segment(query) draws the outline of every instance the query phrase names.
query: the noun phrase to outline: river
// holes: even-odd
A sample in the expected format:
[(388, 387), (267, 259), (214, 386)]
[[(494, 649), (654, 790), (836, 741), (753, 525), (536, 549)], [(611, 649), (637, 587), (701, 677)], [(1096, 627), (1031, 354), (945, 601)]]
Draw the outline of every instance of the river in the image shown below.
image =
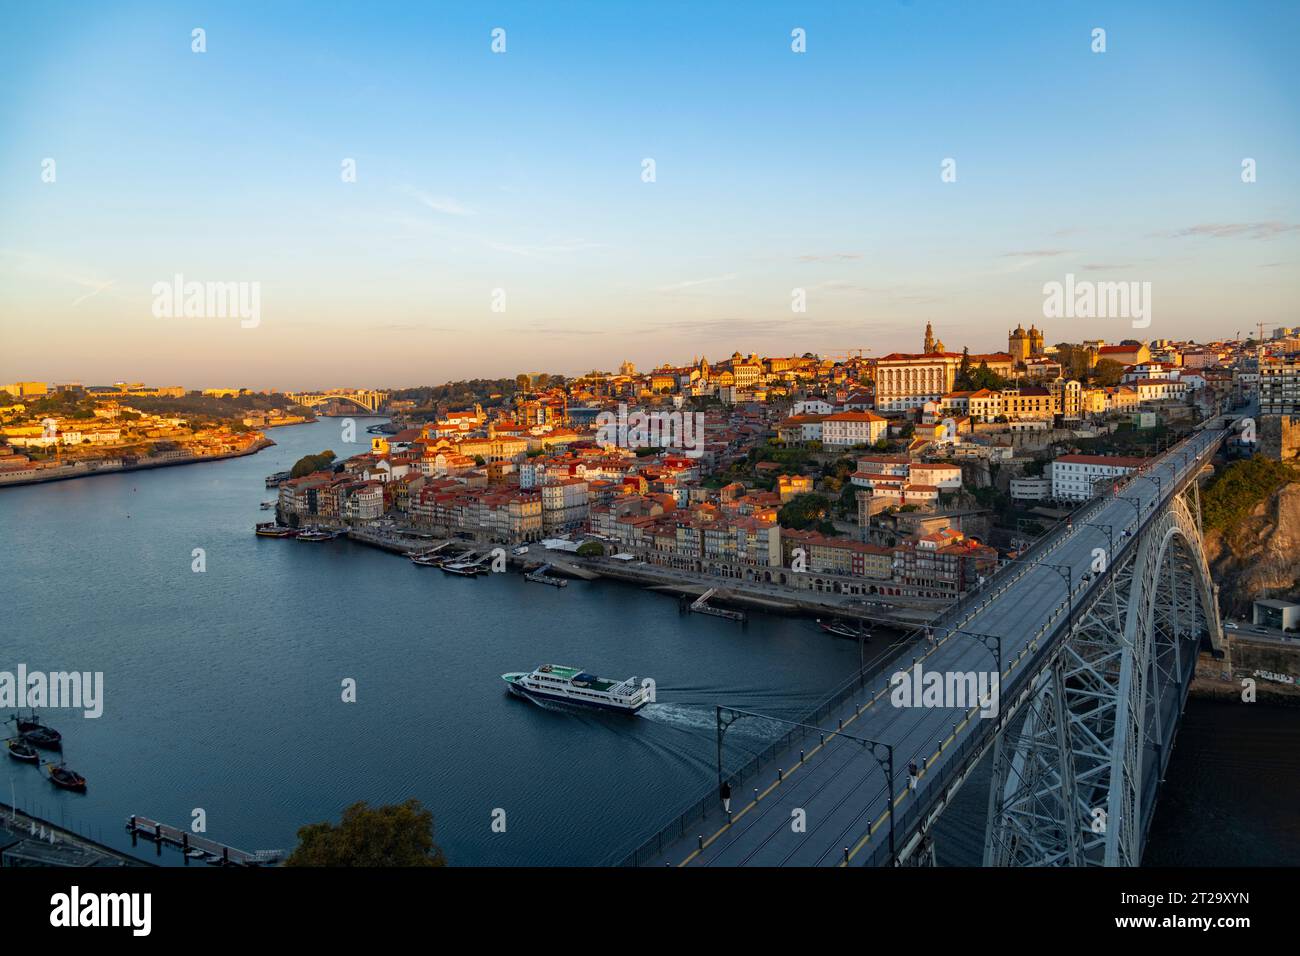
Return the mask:
[[(0, 798), (122, 849), (131, 849), (122, 824), (131, 813), (186, 827), (201, 810), (209, 837), (246, 850), (293, 847), (299, 826), (337, 818), (354, 800), (380, 804), (416, 797), (435, 814), (436, 839), (453, 865), (590, 865), (618, 859), (672, 814), (714, 785), (714, 705), (722, 704), (787, 718), (803, 717), (858, 665), (857, 645), (822, 635), (810, 621), (754, 613), (745, 626), (700, 615), (680, 615), (673, 599), (612, 582), (574, 582), (564, 590), (526, 583), (516, 574), (457, 579), (347, 540), (316, 544), (254, 537), (267, 475), (328, 447), (343, 456), (363, 451), (372, 419), (358, 418), (356, 445), (344, 444), (337, 419), (270, 430), (277, 447), (239, 459), (0, 490), (0, 565), (5, 591), (1, 669), (103, 671), (106, 697), (101, 718), (52, 709), (44, 717), (64, 733), (66, 761), (90, 781), (85, 795), (56, 790), (32, 768), (6, 760)], [(1167, 862), (1239, 863), (1243, 846), (1296, 855), (1294, 786), (1285, 804), (1253, 796), (1215, 755), (1230, 745), (1194, 705), (1169, 771), (1180, 787), (1178, 799), (1163, 797), (1150, 849)], [(508, 696), (498, 675), (548, 662), (576, 664), (608, 677), (653, 676), (659, 699), (635, 717), (547, 710)], [(939, 846), (946, 863), (978, 863), (986, 784), (969, 786), (942, 826)], [(1294, 725), (1294, 712), (1261, 710), (1233, 722), (1234, 736), (1271, 740)], [(778, 725), (749, 721), (728, 731), (729, 765), (762, 745)], [(1206, 812), (1233, 839), (1204, 836)], [(356, 703), (343, 702), (342, 682), (356, 680)], [(165, 849), (159, 862), (179, 865), (181, 854)], [(195, 549), (203, 549), (206, 570), (193, 571)], [(1297, 771), (1293, 747), (1286, 772), (1294, 784)], [(1191, 757), (1215, 772), (1187, 769)], [(1264, 761), (1264, 743), (1245, 752)]]

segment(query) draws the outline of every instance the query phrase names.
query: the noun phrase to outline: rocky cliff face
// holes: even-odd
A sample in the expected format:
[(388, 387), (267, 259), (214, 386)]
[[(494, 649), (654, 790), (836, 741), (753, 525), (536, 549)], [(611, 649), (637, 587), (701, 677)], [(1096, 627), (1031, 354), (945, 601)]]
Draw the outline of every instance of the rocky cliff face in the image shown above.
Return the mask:
[(1273, 494), (1255, 507), (1244, 521), (1234, 527), (1209, 532), (1206, 536), (1206, 553), (1213, 578), (1219, 587), (1223, 611), (1234, 616), (1250, 616), (1252, 601), (1263, 596), (1292, 600), (1300, 589), (1300, 483), (1293, 482), (1282, 486)]

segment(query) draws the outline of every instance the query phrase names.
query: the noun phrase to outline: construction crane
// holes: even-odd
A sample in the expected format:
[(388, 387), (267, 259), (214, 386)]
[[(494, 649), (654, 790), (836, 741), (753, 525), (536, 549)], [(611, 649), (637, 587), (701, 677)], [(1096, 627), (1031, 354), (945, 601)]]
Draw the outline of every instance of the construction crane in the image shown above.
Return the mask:
[(863, 353), (872, 350), (867, 347), (852, 347), (850, 348), (838, 347), (836, 351), (824, 353), (825, 357), (834, 360), (847, 360), (852, 357), (863, 358)]

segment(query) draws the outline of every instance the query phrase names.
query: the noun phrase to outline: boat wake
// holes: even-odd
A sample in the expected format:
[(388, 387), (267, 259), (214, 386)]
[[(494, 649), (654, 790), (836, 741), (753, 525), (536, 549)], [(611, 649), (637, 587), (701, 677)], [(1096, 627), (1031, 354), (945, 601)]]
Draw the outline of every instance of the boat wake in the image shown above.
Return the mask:
[[(638, 716), (656, 723), (668, 725), (680, 730), (713, 733), (716, 728), (716, 710), (712, 706), (671, 703), (650, 703), (639, 712)], [(788, 728), (780, 722), (764, 718), (747, 718), (736, 723), (728, 732), (728, 736), (735, 734), (760, 740), (775, 738)]]

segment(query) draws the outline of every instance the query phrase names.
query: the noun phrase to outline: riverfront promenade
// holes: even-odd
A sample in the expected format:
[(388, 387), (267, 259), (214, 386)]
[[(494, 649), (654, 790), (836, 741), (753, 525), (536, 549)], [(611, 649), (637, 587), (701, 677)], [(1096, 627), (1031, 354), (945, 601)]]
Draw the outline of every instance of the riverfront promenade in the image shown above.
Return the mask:
[(417, 532), (408, 529), (350, 528), (349, 539), (403, 555), (427, 550), (449, 541), (482, 552), (501, 546), (507, 551), (507, 564), (527, 570), (549, 563), (557, 573), (583, 580), (606, 578), (661, 591), (697, 597), (711, 589), (718, 589), (717, 601), (777, 613), (831, 616), (910, 628), (926, 623), (948, 606), (947, 602), (921, 599), (899, 599), (876, 594), (868, 598), (697, 573), (638, 562), (616, 561), (607, 557), (581, 557), (566, 550), (548, 550), (538, 543), (531, 544), (526, 555), (514, 556), (508, 546), (454, 538), (414, 537)]

